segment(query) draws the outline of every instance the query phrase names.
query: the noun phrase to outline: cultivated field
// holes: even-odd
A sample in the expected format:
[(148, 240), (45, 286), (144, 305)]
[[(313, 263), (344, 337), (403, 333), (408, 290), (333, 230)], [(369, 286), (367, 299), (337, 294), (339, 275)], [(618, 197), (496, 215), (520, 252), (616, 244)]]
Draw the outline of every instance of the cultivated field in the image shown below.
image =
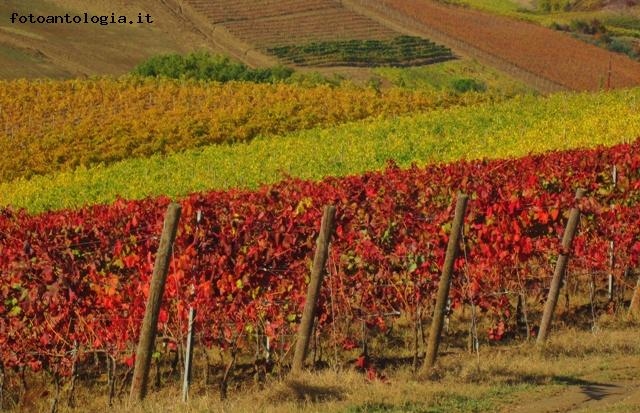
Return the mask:
[[(534, 24), (469, 9), (451, 6), (428, 0), (418, 0), (411, 2), (396, 0), (372, 1), (360, 0), (355, 2), (379, 11), (386, 16), (408, 21), (412, 24), (423, 25), (427, 29), (453, 40), (451, 44), (444, 42), (455, 49), (456, 42), (460, 42), (523, 70), (569, 89), (578, 90), (597, 90), (609, 87), (615, 88), (640, 85), (640, 64), (623, 55), (613, 53), (580, 41), (569, 36)], [(610, 63), (612, 72), (609, 77)]]
[[(0, 20), (1, 77), (77, 77), (69, 80), (0, 80), (0, 335), (0, 411), (64, 413), (95, 412), (416, 413), (509, 412), (634, 413), (640, 411), (640, 92), (640, 64), (543, 27), (437, 1), (374, 0), (103, 0), (10, 0), (0, 5), (0, 16), (14, 9), (38, 13), (148, 11), (158, 18), (157, 26), (116, 28), (9, 26)], [(129, 75), (81, 79), (84, 74), (125, 72), (146, 55), (198, 46), (226, 52), (230, 58), (200, 54), (159, 56)], [(512, 17), (544, 2), (492, 0), (486, 7)], [(624, 36), (635, 33), (635, 20), (617, 20)], [(274, 67), (278, 59), (296, 68)], [(233, 58), (258, 66), (253, 71)]]
[[(186, 317), (190, 306), (199, 310), (193, 326), (201, 362), (210, 364), (211, 354), (219, 353), (220, 363), (228, 365), (219, 380), (223, 400), (231, 379), (236, 387), (252, 377), (257, 385), (287, 375), (307, 289), (307, 278), (323, 205), (336, 204), (337, 212), (325, 278), (320, 294), (314, 338), (309, 357), (318, 366), (360, 370), (363, 380), (384, 383), (393, 362), (408, 370), (421, 365), (426, 343), (425, 326), (433, 321), (432, 313), (449, 235), (453, 201), (457, 190), (470, 195), (464, 235), (449, 296), (457, 315), (449, 321), (458, 331), (447, 334), (447, 353), (483, 343), (482, 356), (494, 359), (500, 342), (522, 343), (537, 333), (551, 268), (559, 253), (567, 255), (559, 240), (570, 208), (580, 209), (584, 217), (573, 243), (569, 276), (562, 300), (564, 310), (557, 323), (594, 331), (607, 325), (602, 314), (617, 314), (618, 323), (625, 319), (640, 267), (640, 241), (635, 223), (640, 219), (639, 141), (631, 144), (593, 150), (566, 151), (512, 160), (461, 162), (402, 170), (392, 164), (384, 171), (343, 178), (329, 178), (317, 183), (291, 179), (258, 190), (196, 193), (179, 201), (182, 209), (157, 328), (161, 335), (154, 359), (156, 387), (175, 382), (187, 331)], [(10, 389), (8, 403), (18, 403), (29, 390), (32, 372), (47, 371), (58, 386), (64, 385), (66, 398), (74, 400), (74, 383), (89, 386), (102, 382), (100, 393), (117, 401), (115, 390), (128, 385), (153, 267), (153, 256), (159, 253), (157, 237), (169, 199), (163, 197), (35, 215), (4, 209), (0, 217), (1, 279), (0, 336), (2, 364)], [(553, 380), (569, 386), (578, 379), (551, 373), (525, 378), (531, 367), (515, 366), (506, 393)], [(442, 375), (460, 368), (446, 356), (436, 370), (423, 370), (421, 379), (442, 380)], [(607, 343), (595, 345), (620, 356), (637, 354), (637, 345), (618, 337), (625, 344)], [(575, 187), (588, 188), (588, 196), (579, 202), (572, 200)], [(614, 298), (607, 298), (607, 278), (610, 274), (616, 286)], [(500, 377), (487, 362), (484, 375)], [(463, 362), (473, 368), (478, 352)], [(59, 387), (49, 399), (62, 400)], [(597, 386), (598, 382), (580, 379), (582, 384)], [(482, 363), (478, 359), (475, 374), (481, 374)], [(322, 408), (323, 398), (309, 401)], [(537, 347), (544, 354), (555, 347)], [(523, 358), (536, 358), (531, 350)], [(401, 404), (414, 400), (408, 394)], [(506, 403), (501, 397), (490, 403)], [(475, 411), (463, 405), (458, 410)]]
[(313, 41), (336, 40), (381, 40), (390, 39), (400, 34), (372, 20), (344, 8), (339, 1), (331, 0), (288, 0), (284, 2), (272, 0), (245, 0), (239, 1), (227, 0), (212, 2), (195, 0), (186, 1), (196, 10), (209, 18), (213, 24), (221, 24), (237, 37), (262, 49), (270, 47), (293, 44), (302, 44)]
[[(408, 43), (401, 37), (401, 33), (343, 6), (341, 2), (333, 0), (318, 0), (310, 1), (298, 0), (276, 1), (272, 0), (250, 1), (236, 1), (226, 0), (213, 3), (200, 0), (190, 0), (186, 2), (199, 14), (205, 17), (214, 28), (222, 27), (244, 44), (278, 57), (283, 63), (304, 66), (377, 66), (385, 63), (404, 66), (429, 64), (448, 59), (452, 57), (449, 51), (443, 46), (431, 44), (427, 54), (413, 43)], [(402, 42), (404, 53), (400, 54), (395, 51), (394, 42)], [(382, 55), (385, 59), (372, 59), (372, 52)], [(358, 41), (362, 43), (371, 42), (368, 46), (358, 46)], [(283, 52), (287, 49), (295, 49), (295, 53)]]
[[(52, 77), (57, 78), (126, 73), (143, 60), (156, 54), (174, 52), (184, 53), (200, 49), (215, 51), (220, 50), (189, 22), (178, 17), (160, 2), (140, 0), (125, 1), (117, 0), (90, 2), (75, 0), (28, 1), (9, 0), (0, 2), (0, 52), (0, 79)], [(80, 14), (87, 12), (91, 15), (108, 15), (112, 13), (136, 16), (141, 12), (150, 14), (155, 19), (153, 25), (114, 25), (108, 26), (94, 25), (11, 24), (9, 18), (13, 11), (21, 14), (48, 15)]]
[[(466, 107), (431, 110), (426, 113), (348, 123), (333, 127), (323, 126), (280, 136), (264, 136), (249, 142), (209, 146), (166, 155), (159, 153), (147, 158), (124, 159), (111, 165), (101, 165), (64, 172), (70, 166), (57, 163), (39, 163), (37, 168), (49, 168), (50, 174), (0, 183), (0, 205), (15, 205), (36, 213), (52, 209), (75, 208), (89, 204), (113, 202), (119, 196), (130, 200), (166, 194), (179, 197), (197, 191), (257, 188), (264, 184), (275, 183), (288, 176), (317, 180), (327, 176), (343, 176), (384, 169), (388, 160), (393, 160), (403, 167), (410, 167), (412, 163), (424, 164), (448, 162), (460, 159), (511, 158), (553, 150), (630, 142), (640, 135), (640, 91), (636, 90), (577, 94), (559, 94), (547, 98), (528, 96), (497, 103), (486, 102), (486, 96), (471, 94), (456, 102)], [(112, 153), (107, 140), (97, 139), (96, 145), (103, 145), (104, 151), (93, 155), (97, 157)], [(124, 148), (137, 142), (122, 138), (120, 146)], [(136, 156), (133, 152), (122, 151), (119, 155)], [(15, 163), (14, 159), (5, 159), (6, 165)], [(23, 154), (17, 153), (13, 157), (22, 159)], [(346, 110), (355, 102), (344, 105)]]
[(0, 81), (0, 147), (7, 156), (0, 163), (0, 182), (18, 178), (110, 163), (129, 158), (171, 153), (191, 148), (214, 144), (244, 142), (259, 136), (272, 136), (323, 125), (328, 126), (369, 117), (391, 116), (492, 99), (492, 95), (458, 95), (446, 92), (426, 92), (391, 89), (382, 92), (350, 86), (336, 87), (325, 85), (306, 87), (290, 84), (257, 84), (249, 82), (209, 83), (200, 82), (129, 78), (118, 80), (105, 79), (94, 81)]

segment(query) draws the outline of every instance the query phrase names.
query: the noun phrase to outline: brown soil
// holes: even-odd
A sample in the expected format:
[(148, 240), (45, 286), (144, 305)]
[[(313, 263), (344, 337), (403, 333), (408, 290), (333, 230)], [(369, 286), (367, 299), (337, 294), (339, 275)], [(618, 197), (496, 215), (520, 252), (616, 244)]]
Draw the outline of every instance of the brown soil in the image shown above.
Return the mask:
[[(640, 85), (640, 64), (623, 55), (609, 52), (603, 49), (585, 43), (564, 34), (530, 23), (469, 9), (450, 6), (427, 0), (416, 0), (409, 2), (402, 0), (385, 0), (381, 1), (359, 0), (349, 2), (376, 12), (378, 16), (391, 18), (410, 27), (417, 27), (433, 34), (434, 40), (443, 42), (453, 48), (472, 54), (476, 51), (483, 57), (502, 62), (502, 66), (513, 67), (545, 80), (548, 85), (537, 85), (542, 90), (562, 87), (574, 90), (595, 90), (606, 88), (609, 84), (613, 88), (627, 87)], [(609, 65), (611, 61), (611, 76), (609, 76)]]
[[(113, 0), (97, 2), (74, 0), (7, 0), (0, 3), (0, 15), (5, 16), (0, 23), (0, 78), (32, 77), (71, 77), (101, 74), (123, 74), (148, 57), (162, 53), (175, 52), (186, 52), (199, 49), (218, 50), (190, 21), (178, 15), (165, 5), (165, 1), (125, 0)], [(152, 16), (154, 23), (147, 25), (111, 25), (105, 26), (89, 24), (10, 24), (9, 17), (13, 11), (25, 15), (63, 15), (68, 12), (73, 15), (87, 12), (91, 15), (126, 15), (134, 18), (141, 12)]]
[(604, 383), (584, 381), (570, 387), (554, 396), (545, 398), (541, 400), (534, 400), (518, 407), (510, 406), (509, 411), (515, 413), (540, 413), (586, 411), (599, 411), (612, 406), (620, 402), (628, 402), (636, 404), (640, 401), (640, 383), (636, 382), (624, 382)]
[(213, 3), (203, 0), (186, 0), (186, 4), (195, 11), (208, 19), (209, 23), (217, 27), (222, 26), (239, 39), (262, 49), (274, 46), (315, 41), (347, 39), (386, 39), (396, 37), (399, 33), (373, 20), (345, 8), (341, 2), (333, 0), (221, 0)]

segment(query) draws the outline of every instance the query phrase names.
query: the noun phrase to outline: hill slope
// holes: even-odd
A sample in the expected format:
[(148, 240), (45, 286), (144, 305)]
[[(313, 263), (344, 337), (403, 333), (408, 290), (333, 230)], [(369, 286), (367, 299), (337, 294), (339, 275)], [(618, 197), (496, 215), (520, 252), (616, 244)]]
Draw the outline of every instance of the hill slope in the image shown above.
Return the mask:
[(186, 0), (186, 3), (207, 17), (212, 24), (224, 26), (235, 36), (260, 48), (296, 44), (313, 41), (340, 40), (352, 40), (356, 39), (369, 40), (386, 40), (401, 34), (381, 24), (344, 7), (340, 1), (332, 0), (219, 0), (214, 2), (202, 0)]
[[(418, 0), (410, 2), (395, 0), (374, 1), (364, 0), (218, 0), (214, 1), (198, 0), (103, 0), (99, 2), (88, 2), (77, 0), (8, 0), (0, 4), (0, 30), (0, 78), (33, 77), (67, 77), (126, 73), (141, 61), (152, 55), (169, 52), (184, 52), (201, 49), (223, 53), (253, 66), (275, 65), (279, 60), (267, 53), (270, 47), (286, 45), (303, 45), (309, 42), (359, 39), (388, 41), (401, 34), (416, 35), (432, 39), (453, 49), (457, 55), (475, 58), (486, 65), (495, 67), (540, 90), (548, 92), (565, 89), (582, 90), (596, 90), (610, 85), (614, 88), (640, 85), (640, 64), (620, 55), (584, 43), (566, 34), (510, 18), (442, 4), (434, 1)], [(64, 13), (98, 15), (124, 14), (130, 16), (149, 13), (154, 20), (153, 24), (112, 25), (80, 24), (12, 24), (9, 18), (14, 11), (23, 14), (60, 15)], [(609, 81), (609, 61), (612, 68)]]
[[(95, 3), (77, 0), (7, 0), (0, 3), (0, 62), (0, 78), (69, 77), (100, 74), (120, 74), (130, 71), (133, 66), (152, 55), (170, 52), (186, 52), (198, 49), (216, 50), (215, 46), (189, 21), (175, 14), (160, 1), (133, 0), (103, 0)], [(89, 24), (12, 24), (10, 18), (13, 12), (23, 15), (62, 15), (66, 13), (82, 16), (86, 12), (94, 16), (124, 15), (137, 18), (138, 13), (151, 15), (154, 24), (111, 25)]]
[(550, 90), (564, 88), (575, 90), (595, 90), (606, 87), (608, 83), (609, 62), (611, 61), (612, 69), (610, 84), (614, 88), (640, 85), (640, 63), (634, 61), (625, 56), (607, 51), (580, 41), (568, 35), (526, 22), (473, 10), (444, 5), (433, 1), (419, 0), (408, 2), (397, 0), (374, 1), (368, 0), (358, 0), (349, 2), (365, 7), (383, 18), (392, 18), (408, 27), (417, 28), (429, 34), (436, 40), (456, 49), (463, 49), (469, 54), (477, 53), (497, 66), (513, 67), (530, 74), (545, 79), (552, 87), (542, 87)]

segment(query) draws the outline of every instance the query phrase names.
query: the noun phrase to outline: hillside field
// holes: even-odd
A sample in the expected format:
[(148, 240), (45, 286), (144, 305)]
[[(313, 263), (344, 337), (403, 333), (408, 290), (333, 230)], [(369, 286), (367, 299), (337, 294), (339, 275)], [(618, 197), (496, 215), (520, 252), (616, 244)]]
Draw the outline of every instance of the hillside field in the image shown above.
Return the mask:
[[(0, 54), (0, 79), (53, 77), (58, 78), (111, 74), (120, 75), (130, 71), (136, 64), (153, 55), (171, 52), (183, 53), (201, 49), (215, 51), (221, 51), (191, 24), (176, 16), (160, 2), (140, 0), (127, 1), (115, 0), (92, 2), (73, 0), (8, 0), (0, 3)], [(110, 15), (114, 13), (135, 16), (139, 13), (150, 14), (156, 19), (153, 25), (113, 25), (109, 26), (91, 25), (12, 24), (9, 19), (12, 12), (23, 14), (58, 15), (68, 13), (74, 15), (86, 12), (92, 15)]]
[[(104, 0), (8, 0), (0, 4), (0, 272), (0, 411), (14, 413), (155, 412), (302, 413), (635, 413), (640, 411), (640, 63), (633, 48), (640, 36), (638, 0)], [(114, 25), (10, 23), (13, 12), (49, 15), (86, 12), (88, 16), (149, 13), (156, 23)]]
[[(578, 40), (568, 35), (531, 23), (471, 9), (463, 8), (428, 0), (419, 0), (412, 2), (396, 0), (375, 1), (359, 0), (354, 2), (387, 18), (434, 33), (434, 39), (450, 45), (455, 51), (456, 47), (468, 50), (472, 55), (474, 50), (539, 77), (560, 87), (575, 90), (597, 90), (607, 87), (626, 87), (640, 85), (640, 63), (620, 54), (610, 52)], [(609, 79), (609, 65), (611, 61), (611, 75)]]
[[(465, 107), (432, 110), (424, 114), (410, 114), (402, 117), (355, 122), (333, 127), (317, 128), (276, 137), (270, 136), (259, 137), (250, 142), (211, 146), (167, 155), (157, 154), (148, 158), (128, 159), (108, 165), (89, 168), (81, 167), (75, 170), (0, 183), (0, 205), (13, 205), (35, 211), (76, 207), (87, 204), (113, 202), (117, 196), (136, 199), (164, 194), (174, 196), (213, 189), (256, 188), (263, 184), (275, 183), (287, 176), (316, 180), (326, 176), (342, 176), (383, 169), (390, 159), (407, 168), (413, 163), (424, 164), (454, 161), (458, 159), (509, 158), (555, 150), (630, 142), (640, 136), (640, 90), (634, 89), (626, 91), (574, 94), (560, 94), (549, 97), (522, 96), (505, 102), (469, 104)], [(471, 95), (469, 103), (482, 96)]]

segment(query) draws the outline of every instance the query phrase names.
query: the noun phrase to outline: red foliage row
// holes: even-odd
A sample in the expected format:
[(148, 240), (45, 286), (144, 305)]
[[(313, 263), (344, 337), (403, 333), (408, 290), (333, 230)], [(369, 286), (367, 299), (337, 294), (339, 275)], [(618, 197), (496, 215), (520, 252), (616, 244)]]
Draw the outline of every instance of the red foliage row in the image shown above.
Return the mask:
[[(508, 315), (512, 305), (502, 291), (526, 288), (528, 294), (542, 296), (559, 249), (559, 240), (577, 187), (588, 188), (588, 196), (579, 203), (585, 214), (574, 247), (573, 270), (606, 270), (608, 263), (607, 245), (611, 239), (616, 243), (616, 275), (625, 268), (638, 266), (640, 248), (640, 140), (633, 144), (604, 149), (568, 151), (511, 160), (463, 162), (403, 170), (391, 165), (383, 172), (311, 182), (292, 179), (254, 192), (233, 191), (195, 194), (181, 201), (183, 210), (158, 328), (164, 336), (183, 337), (189, 305), (198, 308), (196, 326), (206, 344), (226, 346), (240, 330), (259, 329), (273, 339), (293, 331), (300, 315), (323, 204), (337, 205), (337, 223), (320, 304), (320, 326), (326, 326), (335, 319), (348, 320), (365, 319), (370, 327), (384, 327), (383, 313), (398, 311), (414, 315), (418, 305), (429, 306), (436, 290), (457, 190), (471, 195), (465, 226), (465, 255), (458, 260), (452, 290), (454, 305), (473, 300), (481, 309), (502, 317)], [(119, 201), (111, 205), (31, 216), (23, 211), (0, 210), (0, 356), (4, 367), (27, 366), (69, 372), (71, 350), (76, 344), (87, 350), (130, 351), (137, 338), (163, 218), (169, 199), (160, 198), (137, 201)], [(617, 166), (617, 186), (612, 185), (611, 167)], [(348, 347), (352, 337), (341, 335)]]

